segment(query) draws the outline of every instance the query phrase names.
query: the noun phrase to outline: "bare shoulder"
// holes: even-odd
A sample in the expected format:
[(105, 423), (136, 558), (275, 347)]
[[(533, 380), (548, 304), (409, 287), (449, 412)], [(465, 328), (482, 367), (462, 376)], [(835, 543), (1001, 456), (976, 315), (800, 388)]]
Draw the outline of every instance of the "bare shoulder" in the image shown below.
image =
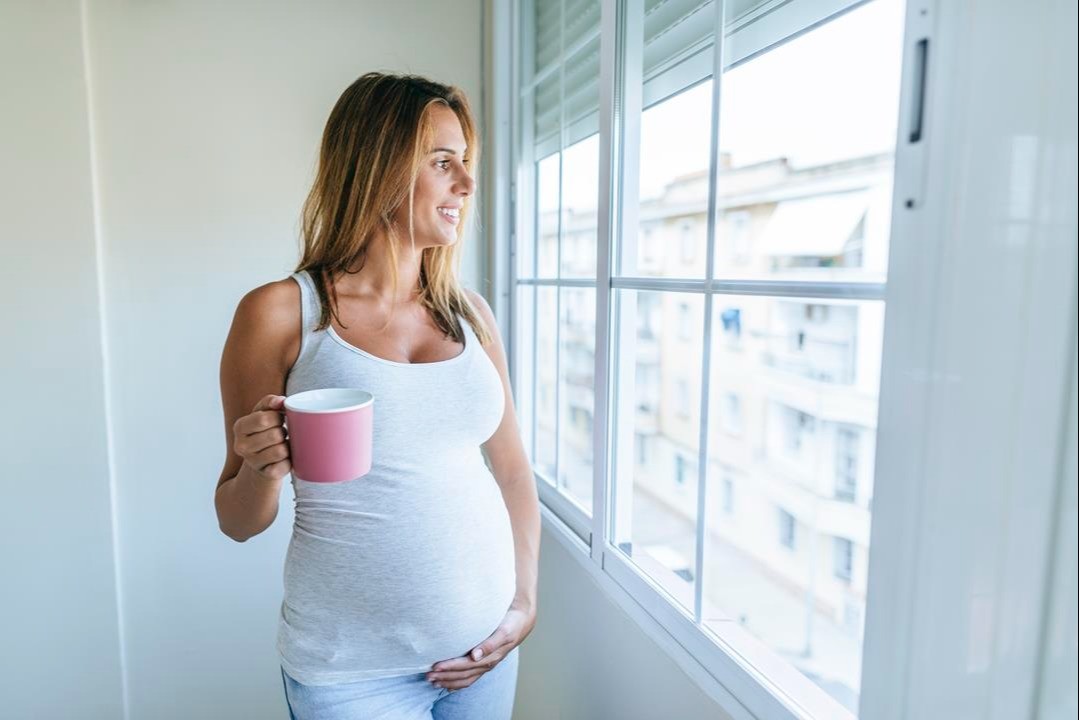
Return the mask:
[(300, 288), (292, 278), (285, 278), (256, 287), (245, 294), (238, 303), (230, 334), (237, 339), (247, 352), (265, 358), (275, 360), (278, 367), (287, 371), (294, 362), (299, 350), (301, 326)]
[(251, 290), (244, 295), (240, 302), (240, 307), (250, 311), (255, 311), (260, 315), (269, 314), (278, 315), (287, 314), (293, 311), (299, 313), (300, 289), (297, 283), (290, 277), (267, 283)]

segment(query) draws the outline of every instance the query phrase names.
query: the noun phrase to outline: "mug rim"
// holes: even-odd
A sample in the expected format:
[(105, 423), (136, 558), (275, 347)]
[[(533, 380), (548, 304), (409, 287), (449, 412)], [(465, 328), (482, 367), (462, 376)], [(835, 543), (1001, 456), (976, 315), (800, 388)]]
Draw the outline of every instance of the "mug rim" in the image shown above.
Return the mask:
[[(285, 409), (292, 412), (308, 414), (324, 414), (345, 412), (361, 409), (373, 403), (374, 397), (372, 393), (356, 388), (322, 388), (300, 392), (286, 397), (284, 404)], [(337, 398), (350, 403), (341, 407), (325, 408), (314, 408), (297, 406), (309, 400), (324, 399), (332, 401)]]

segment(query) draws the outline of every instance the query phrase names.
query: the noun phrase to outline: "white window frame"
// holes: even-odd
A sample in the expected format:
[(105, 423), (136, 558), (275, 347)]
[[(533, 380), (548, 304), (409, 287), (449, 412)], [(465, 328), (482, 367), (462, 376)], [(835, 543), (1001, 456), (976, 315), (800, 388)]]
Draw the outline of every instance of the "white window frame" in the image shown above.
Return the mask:
[[(981, 2), (983, 22), (972, 30), (964, 7), (929, 0), (908, 0), (900, 123), (892, 221), (888, 319), (885, 329), (885, 365), (881, 377), (880, 428), (875, 450), (875, 509), (873, 521), (860, 714), (878, 720), (899, 720), (973, 697), (990, 699), (994, 718), (1026, 716), (1042, 680), (1042, 700), (1067, 692), (1066, 683), (1024, 659), (1055, 652), (1041, 639), (1042, 597), (1025, 589), (1042, 587), (1052, 564), (1029, 561), (1052, 556), (1045, 538), (1029, 533), (1018, 536), (1008, 557), (997, 557), (998, 518), (969, 512), (961, 517), (971, 540), (962, 547), (946, 544), (940, 514), (964, 497), (1004, 497), (1014, 475), (969, 450), (972, 439), (960, 420), (995, 419), (977, 440), (985, 447), (1007, 447), (1035, 462), (1023, 470), (1024, 503), (1003, 506), (1008, 527), (1033, 527), (1051, 514), (1059, 487), (1074, 486), (1075, 330), (1075, 198), (1074, 149), (1031, 156), (1033, 177), (1045, 177), (1058, 192), (1042, 201), (1038, 242), (1019, 246), (1032, 286), (1020, 283), (987, 289), (979, 281), (1016, 268), (1015, 243), (988, 241), (985, 220), (964, 210), (969, 206), (994, 207), (1000, 156), (969, 154), (966, 145), (946, 142), (980, 133), (981, 147), (1008, 147), (1018, 129), (1048, 150), (1074, 135), (1075, 65), (1064, 63), (1059, 78), (1044, 84), (1028, 83), (1029, 76), (1041, 73), (1054, 49), (1074, 42), (1075, 9), (1025, 17), (1030, 27), (1017, 34), (1013, 3)], [(540, 482), (544, 526), (557, 541), (572, 549), (598, 585), (732, 718), (824, 717), (809, 708), (793, 706), (782, 690), (784, 667), (769, 669), (738, 653), (736, 637), (718, 647), (666, 601), (660, 587), (619, 565), (604, 542), (592, 542), (594, 526), (604, 538), (608, 513), (580, 514), (578, 506)], [(528, 351), (528, 339), (513, 336), (517, 234), (530, 209), (516, 199), (530, 197), (512, 156), (518, 146), (518, 54), (508, 39), (517, 36), (521, 19), (513, 3), (487, 0), (485, 19), (492, 22), (485, 51), (487, 101), (488, 229), (496, 238), (487, 272), (494, 284), (492, 302), (503, 331), (516, 389), (522, 381), (519, 353)], [(925, 661), (968, 646), (964, 623), (928, 626), (927, 614), (950, 612), (980, 588), (955, 567), (995, 567), (996, 593), (984, 599), (1009, 612), (1008, 654), (996, 656), (977, 674), (960, 662), (947, 665)], [(980, 355), (970, 320), (973, 315), (1020, 309), (1025, 322), (1037, 323), (1037, 343), (1005, 342), (991, 358)], [(1019, 412), (1001, 412), (1000, 399), (991, 393), (949, 397), (956, 367), (1008, 375), (1025, 400)], [(986, 72), (984, 55), (968, 50), (1016, 43), (1018, 51), (998, 60), (992, 89), (966, 86), (967, 78)], [(1042, 451), (1060, 432), (1050, 407), (1071, 397), (1071, 442), (1054, 453)], [(606, 188), (619, 171), (605, 145), (600, 156)], [(602, 29), (613, 34), (612, 1), (604, 0)], [(923, 121), (921, 143), (905, 136), (917, 116)], [(604, 62), (602, 89), (609, 103), (611, 64)], [(963, 282), (973, 293), (945, 293), (945, 283)], [(604, 489), (595, 485), (594, 507), (606, 509)], [(1058, 455), (1067, 458), (1059, 474), (1046, 473)], [(597, 435), (607, 424), (606, 408), (598, 407)], [(918, 44), (931, 48), (926, 63), (918, 63)], [(597, 477), (607, 469), (603, 452), (597, 454)], [(597, 293), (597, 307), (607, 313), (606, 293)], [(1075, 556), (1074, 541), (1057, 559)], [(1071, 302), (1062, 302), (1061, 288), (1070, 288)], [(602, 228), (601, 241), (615, 228), (611, 222)], [(963, 192), (966, 206), (948, 201)], [(959, 461), (974, 461), (958, 475)], [(600, 287), (611, 280), (600, 271)], [(1016, 330), (1008, 338), (1030, 338)]]
[[(773, 44), (764, 26), (782, 38), (860, 4), (860, 0), (825, 0), (812, 8), (809, 0), (767, 3), (741, 19), (738, 30), (724, 39), (730, 49), (697, 53), (694, 59), (658, 76), (642, 87), (638, 60), (636, 81), (623, 76), (634, 67), (632, 50), (627, 51), (625, 66), (619, 66), (611, 47), (617, 38), (641, 37), (642, 30), (617, 26), (623, 17), (634, 17), (634, 13), (616, 14), (617, 6), (644, 0), (603, 0), (601, 17), (600, 146), (597, 279), (543, 278), (517, 279), (516, 247), (535, 248), (528, 233), (534, 228), (531, 180), (534, 146), (519, 134), (532, 132), (529, 103), (522, 100), (531, 89), (527, 68), (512, 96), (514, 108), (521, 110), (521, 119), (514, 124), (515, 149), (523, 154), (514, 161), (515, 226), (510, 257), (510, 290), (511, 304), (520, 286), (609, 288), (609, 292), (597, 292), (593, 508), (603, 509), (590, 515), (576, 501), (560, 492), (543, 477), (538, 484), (541, 499), (589, 547), (592, 561), (649, 611), (727, 689), (739, 688), (740, 702), (759, 718), (850, 717), (850, 713), (794, 668), (734, 623), (718, 637), (708, 637), (701, 623), (702, 583), (695, 583), (695, 611), (689, 615), (670, 598), (666, 590), (640, 570), (609, 539), (616, 488), (606, 485), (611, 453), (626, 453), (631, 443), (606, 442), (612, 435), (610, 369), (616, 366), (608, 348), (612, 314), (610, 303), (617, 288), (703, 293), (705, 337), (701, 395), (702, 409), (707, 400), (713, 294), (757, 294), (798, 298), (884, 299), (884, 284), (712, 280), (716, 220), (715, 193), (718, 157), (711, 158), (705, 280), (701, 281), (611, 276), (616, 263), (610, 251), (623, 246), (613, 241), (625, 227), (637, 226), (635, 201), (637, 170), (635, 153), (621, 153), (639, 134), (640, 113), (626, 109), (663, 99), (690, 77), (718, 76), (735, 63), (751, 58)], [(705, 513), (707, 413), (702, 412), (700, 455), (698, 463), (698, 515)], [(704, 562), (703, 519), (698, 516), (696, 578)], [(622, 312), (623, 337), (635, 329), (632, 313)], [(717, 132), (718, 82), (713, 93), (713, 139)], [(616, 73), (620, 84), (621, 110), (614, 111)], [(520, 56), (531, 57), (526, 47), (512, 59), (520, 73)], [(518, 13), (516, 23), (531, 21), (528, 9)], [(734, 59), (727, 67), (716, 67), (725, 56)], [(822, 14), (821, 4), (832, 8)], [(513, 37), (522, 37), (517, 26)], [(526, 9), (530, 0), (520, 0)]]

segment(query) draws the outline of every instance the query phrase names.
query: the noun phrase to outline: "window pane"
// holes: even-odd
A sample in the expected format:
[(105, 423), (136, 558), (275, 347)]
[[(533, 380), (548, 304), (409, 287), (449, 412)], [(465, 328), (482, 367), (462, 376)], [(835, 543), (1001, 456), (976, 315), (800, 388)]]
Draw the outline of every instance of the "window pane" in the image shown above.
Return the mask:
[(703, 296), (677, 293), (619, 290), (616, 294), (616, 378), (617, 456), (613, 475), (615, 486), (614, 544), (692, 613), (695, 578), (696, 530), (702, 356)]
[(598, 161), (598, 134), (592, 136), (566, 149), (563, 154), (562, 195), (562, 250), (561, 261), (562, 277), (596, 277), (597, 241)]
[(556, 476), (557, 389), (557, 337), (557, 287), (536, 287), (535, 362), (534, 368), (535, 386), (535, 455), (533, 459), (536, 470), (553, 483)]
[(710, 128), (711, 85), (708, 81), (644, 110), (641, 120), (640, 141), (640, 206), (635, 248), (623, 248), (619, 274), (630, 276), (701, 278), (705, 275), (706, 258), (708, 183)]
[[(760, 278), (804, 280), (884, 281), (887, 262), (894, 152), (899, 99), (903, 9), (902, 0), (874, 0), (722, 74), (719, 138), (721, 155), (716, 191), (720, 215), (717, 225), (714, 274), (720, 278)], [(669, 188), (672, 195), (684, 192), (693, 182), (685, 178)], [(703, 96), (695, 100), (697, 112), (708, 114), (708, 100)]]
[(530, 272), (533, 248), (523, 247), (521, 255), (522, 277), (538, 277), (551, 278), (557, 276), (560, 197), (560, 153), (554, 153), (536, 163), (536, 212), (535, 235), (538, 270), (536, 274)]
[[(536, 239), (553, 232), (558, 240), (557, 219), (562, 218), (563, 262), (561, 269), (563, 277), (595, 277), (595, 209), (598, 190), (598, 124), (600, 45), (599, 31), (600, 5), (598, 0), (559, 0), (533, 3), (531, 32), (532, 56), (524, 58), (524, 94), (521, 102), (523, 158), (560, 158), (547, 167), (534, 167), (537, 190), (536, 214), (540, 219)], [(559, 270), (558, 247), (556, 243), (542, 250), (536, 271), (539, 277), (555, 277)], [(585, 237), (574, 238), (567, 257), (566, 237), (575, 234)], [(519, 277), (533, 277), (530, 269)]]
[[(718, 295), (714, 296), (709, 414), (709, 508), (707, 514), (705, 583), (706, 625), (718, 630), (720, 617), (735, 620), (855, 712), (859, 688), (884, 306), (879, 302)], [(736, 419), (724, 419), (737, 407)]]
[(593, 502), (593, 446), (595, 323), (595, 290), (591, 288), (561, 288), (559, 356), (559, 402), (561, 417), (559, 428), (559, 461), (558, 486), (590, 514)]

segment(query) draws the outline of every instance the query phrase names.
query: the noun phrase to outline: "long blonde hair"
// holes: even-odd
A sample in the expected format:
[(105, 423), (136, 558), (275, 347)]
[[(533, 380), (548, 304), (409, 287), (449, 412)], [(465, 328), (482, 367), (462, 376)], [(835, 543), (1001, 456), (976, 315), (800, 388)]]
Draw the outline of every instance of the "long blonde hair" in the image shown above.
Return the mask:
[[(348, 272), (353, 263), (363, 264), (369, 244), (383, 231), (388, 246), (394, 298), (398, 287), (397, 248), (400, 237), (393, 221), (394, 213), (407, 202), (408, 214), (408, 236), (414, 244), (413, 224), (414, 188), (434, 134), (429, 112), (434, 105), (445, 105), (458, 116), (467, 146), (466, 167), (474, 177), (479, 151), (474, 119), (463, 91), (414, 75), (396, 75), (372, 72), (362, 75), (343, 92), (331, 112), (323, 133), (316, 178), (302, 209), (303, 256), (295, 272), (308, 270), (320, 298), (321, 314), (317, 330), (325, 329), (334, 317), (341, 325), (333, 279)], [(428, 310), (438, 328), (458, 342), (465, 342), (458, 314), (468, 321), (482, 345), (492, 337), (458, 281), (463, 231), (472, 200), (469, 196), (461, 209), (455, 244), (423, 249), (420, 262), (418, 302)]]

